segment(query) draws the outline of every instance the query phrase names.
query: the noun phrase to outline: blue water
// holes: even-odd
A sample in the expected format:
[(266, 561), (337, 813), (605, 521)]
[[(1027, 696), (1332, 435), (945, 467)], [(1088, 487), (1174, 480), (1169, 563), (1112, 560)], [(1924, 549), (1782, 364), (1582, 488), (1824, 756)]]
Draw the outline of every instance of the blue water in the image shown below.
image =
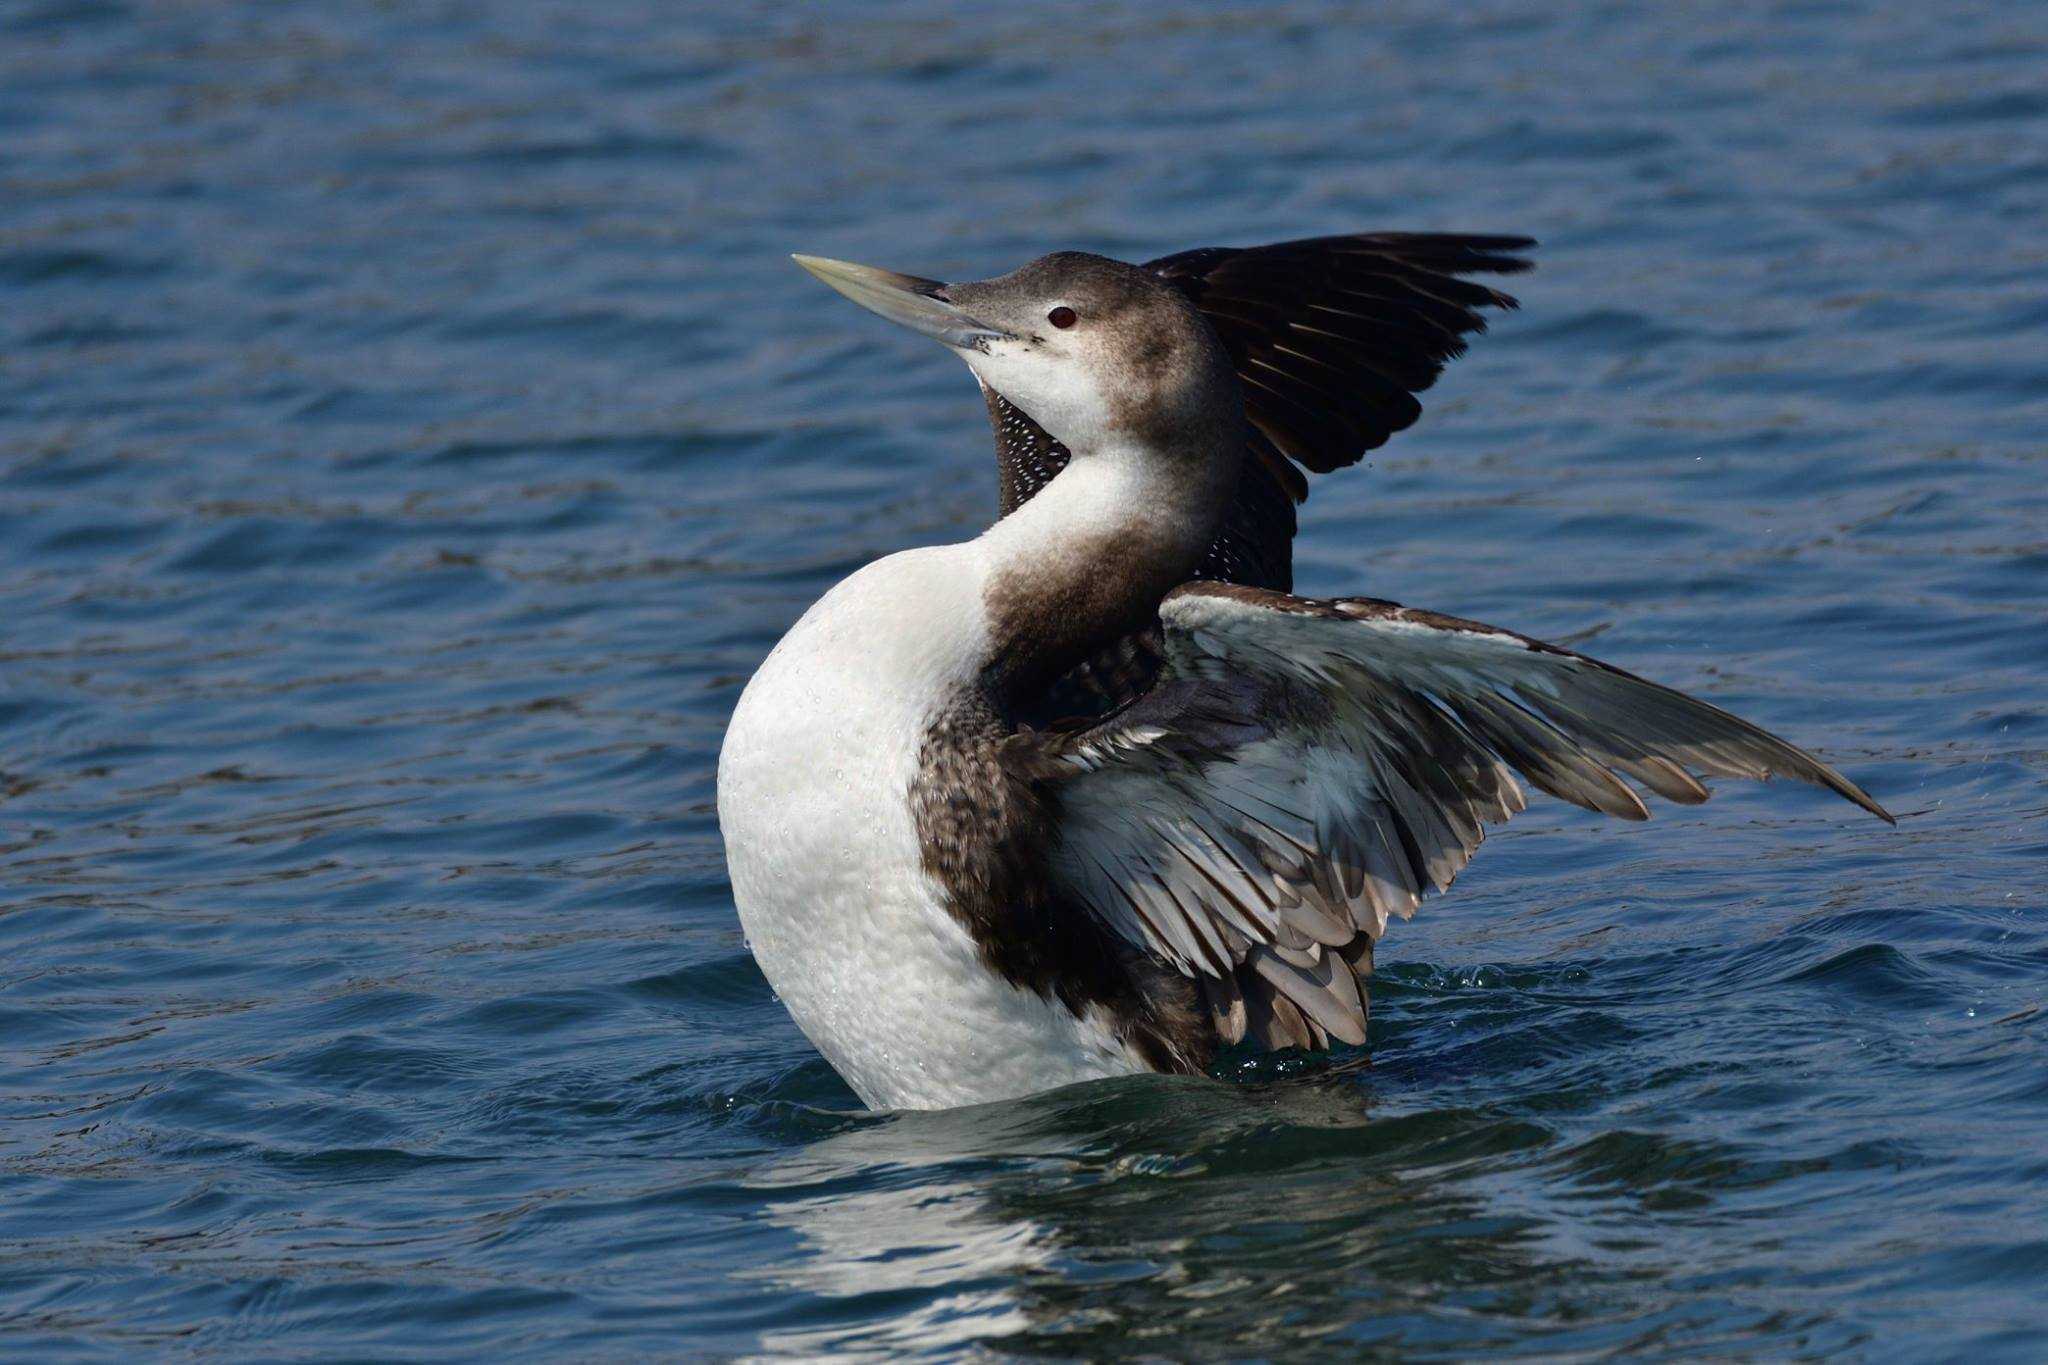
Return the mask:
[[(2048, 12), (2017, 4), (1059, 6), (175, 3), (7, 0), (0, 39), (0, 1350), (61, 1356), (1020, 1354), (2035, 1358), (2048, 1350), (2048, 93)], [(1055, 246), (1141, 258), (1195, 245), (1386, 227), (1531, 232), (1545, 243), (1523, 301), (1432, 393), (1422, 425), (1314, 493), (1299, 546), (1304, 590), (1373, 593), (1563, 639), (1737, 709), (1824, 753), (1904, 817), (1895, 830), (1805, 790), (1726, 783), (1714, 804), (1626, 827), (1542, 801), (1382, 950), (1369, 1069), (1270, 1063), (1220, 1081), (1135, 1079), (952, 1114), (869, 1116), (796, 1032), (749, 959), (733, 916), (713, 808), (713, 759), (742, 680), (805, 605), (873, 555), (971, 534), (992, 515), (990, 447), (970, 378), (934, 347), (860, 313), (787, 264), (799, 249), (951, 277), (996, 273)]]

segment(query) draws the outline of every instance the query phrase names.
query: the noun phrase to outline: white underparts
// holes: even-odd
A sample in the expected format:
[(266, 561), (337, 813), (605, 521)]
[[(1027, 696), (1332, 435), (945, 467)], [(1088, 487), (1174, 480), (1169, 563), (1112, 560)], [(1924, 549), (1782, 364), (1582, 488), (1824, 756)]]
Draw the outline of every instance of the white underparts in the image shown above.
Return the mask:
[(868, 1105), (880, 1108), (942, 1107), (1012, 1097), (1074, 1082), (1145, 1069), (1102, 1023), (1077, 1017), (1061, 1003), (1012, 986), (981, 963), (976, 945), (925, 871), (908, 797), (921, 746), (934, 715), (972, 681), (986, 649), (980, 587), (1004, 547), (977, 543), (901, 553), (870, 565), (835, 588), (799, 621), (754, 676), (736, 709), (721, 752), (718, 801), (735, 901), (754, 956), (797, 1024)]

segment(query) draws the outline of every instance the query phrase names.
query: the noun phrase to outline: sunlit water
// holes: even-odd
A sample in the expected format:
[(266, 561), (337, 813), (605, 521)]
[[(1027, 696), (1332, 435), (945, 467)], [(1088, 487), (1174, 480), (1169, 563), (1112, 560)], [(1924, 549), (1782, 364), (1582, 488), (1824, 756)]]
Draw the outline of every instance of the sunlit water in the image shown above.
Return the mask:
[[(793, 6), (748, 17), (672, 4), (13, 3), (0, 8), (0, 1322), (5, 1347), (71, 1355), (1026, 1353), (1484, 1356), (1505, 1352), (2038, 1358), (2048, 1347), (2048, 793), (2048, 24), (2038, 6), (1062, 6)], [(1545, 240), (1524, 304), (1438, 386), (1423, 425), (1315, 492), (1299, 549), (1306, 591), (1366, 591), (1560, 638), (1733, 707), (1821, 751), (1905, 817), (1896, 831), (1809, 791), (1726, 784), (1715, 804), (1628, 827), (1541, 802), (1383, 949), (1371, 1066), (1268, 1065), (1227, 1081), (1135, 1079), (952, 1114), (868, 1116), (796, 1032), (748, 958), (732, 913), (713, 811), (713, 759), (742, 680), (808, 602), (873, 555), (973, 533), (994, 501), (981, 407), (958, 364), (831, 296), (784, 259), (802, 249), (948, 276), (991, 274), (1058, 245), (1124, 255), (1382, 226), (1530, 232)]]

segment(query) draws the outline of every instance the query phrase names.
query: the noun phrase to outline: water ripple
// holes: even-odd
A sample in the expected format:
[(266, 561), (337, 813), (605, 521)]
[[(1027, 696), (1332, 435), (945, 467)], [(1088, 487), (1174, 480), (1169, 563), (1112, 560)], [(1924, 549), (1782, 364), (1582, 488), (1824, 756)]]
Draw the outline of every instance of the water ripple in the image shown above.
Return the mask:
[[(2048, 539), (2043, 24), (2025, 7), (1765, 4), (1681, 23), (1659, 7), (990, 5), (728, 11), (651, 6), (163, 6), (39, 0), (0, 17), (0, 1041), (0, 1333), (13, 1354), (725, 1356), (1486, 1356), (2034, 1358), (2044, 1337), (2048, 932), (2043, 929)], [(1549, 807), (1498, 833), (1453, 894), (1389, 936), (1375, 978), (1372, 1055), (1228, 1057), (1216, 1080), (1138, 1078), (945, 1114), (868, 1115), (788, 1021), (739, 939), (714, 818), (714, 758), (737, 690), (786, 625), (828, 585), (879, 553), (971, 533), (992, 504), (979, 407), (956, 366), (823, 297), (783, 256), (805, 249), (948, 276), (991, 273), (1056, 244), (1126, 255), (1386, 225), (1534, 232), (1546, 245), (1522, 299), (1429, 396), (1429, 417), (1303, 508), (1303, 589), (1374, 592), (1566, 639), (1779, 727), (1845, 766), (1906, 818), (1887, 832), (1783, 787), (1720, 783), (1714, 803), (1623, 830)]]

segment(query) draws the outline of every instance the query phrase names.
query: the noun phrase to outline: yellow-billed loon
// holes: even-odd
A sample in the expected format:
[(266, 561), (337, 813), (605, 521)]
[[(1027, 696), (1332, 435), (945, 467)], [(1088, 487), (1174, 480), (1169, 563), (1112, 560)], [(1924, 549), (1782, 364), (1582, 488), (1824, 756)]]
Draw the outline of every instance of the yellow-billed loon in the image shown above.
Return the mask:
[(1388, 923), (1460, 872), (1490, 824), (1523, 809), (1522, 782), (1581, 806), (1634, 820), (1648, 816), (1637, 788), (1688, 805), (1708, 798), (1698, 776), (1789, 777), (1823, 786), (1890, 821), (1863, 790), (1807, 753), (1720, 709), (1587, 657), (1500, 628), (1367, 597), (1309, 599), (1290, 594), (1294, 510), (1313, 472), (1350, 465), (1419, 415), (1416, 398), (1505, 296), (1464, 276), (1523, 269), (1524, 238), (1377, 233), (1181, 254), (1140, 266), (1060, 251), (997, 279), (953, 285), (837, 261), (798, 256), (801, 266), (855, 302), (952, 348), (979, 378), (996, 432), (1003, 516), (974, 541), (888, 555), (841, 582), (802, 617), (763, 663), (738, 702), (720, 756), (718, 804), (737, 909), (759, 965), (803, 1031), (871, 1107), (928, 1108), (1002, 1099), (1087, 1079), (1145, 1071), (1202, 1072), (1222, 1047), (1248, 1038), (1269, 1049), (1364, 1043), (1372, 948)]

